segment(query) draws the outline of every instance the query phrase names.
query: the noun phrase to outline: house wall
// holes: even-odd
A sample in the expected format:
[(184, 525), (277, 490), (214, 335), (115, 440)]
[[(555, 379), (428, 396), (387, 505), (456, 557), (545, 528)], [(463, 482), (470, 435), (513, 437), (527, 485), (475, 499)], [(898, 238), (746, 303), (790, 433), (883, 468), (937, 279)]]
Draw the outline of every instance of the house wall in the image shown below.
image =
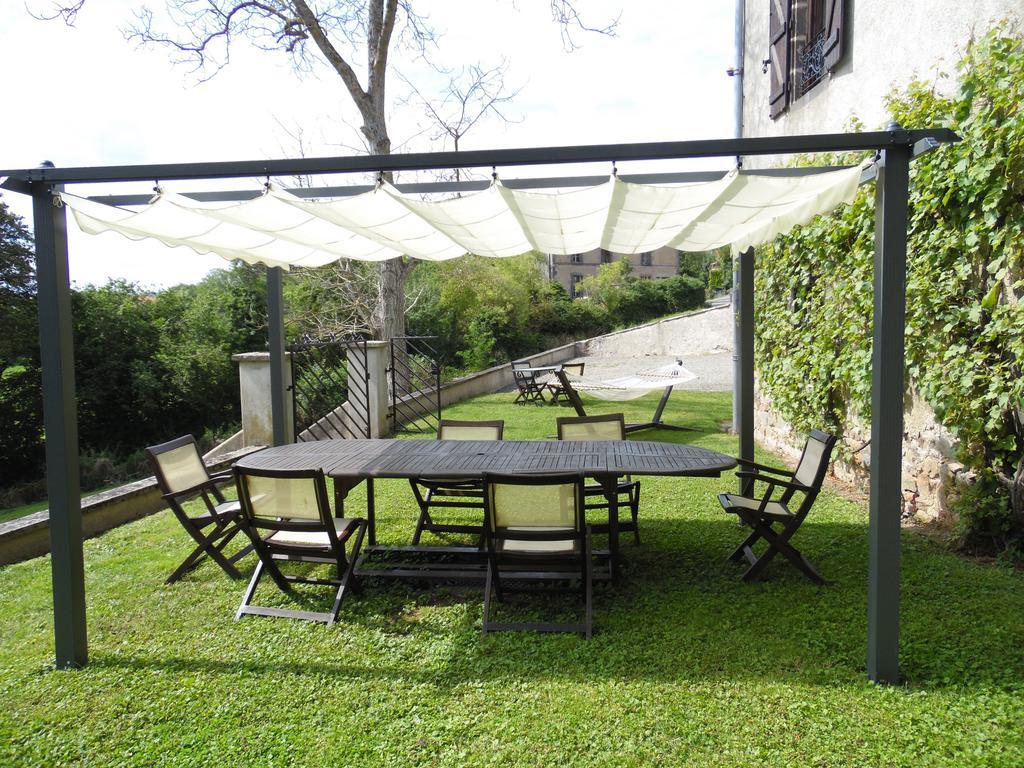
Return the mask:
[[(603, 263), (601, 249), (594, 249), (577, 255), (580, 261), (574, 263), (572, 255), (548, 255), (545, 263), (546, 277), (562, 285), (573, 296), (573, 276), (578, 274), (580, 279), (596, 275), (598, 268)], [(611, 254), (611, 261), (629, 259), (633, 269), (632, 273), (635, 277), (657, 279), (670, 277), (679, 273), (679, 251), (669, 247), (663, 247), (651, 252), (651, 266), (643, 266), (641, 254), (624, 255), (620, 254)]]
[[(1024, 21), (1024, 2), (1020, 0), (867, 0), (846, 0), (846, 30), (843, 56), (835, 69), (805, 95), (791, 102), (786, 112), (771, 120), (768, 109), (769, 75), (761, 72), (761, 62), (768, 57), (768, 21), (770, 0), (746, 0), (745, 13), (743, 135), (748, 137), (839, 132), (848, 128), (854, 116), (862, 122), (866, 130), (884, 129), (888, 121), (884, 98), (896, 87), (903, 87), (916, 77), (939, 82), (941, 88), (955, 89), (954, 78), (938, 80), (938, 73), (953, 73), (955, 64), (973, 32), (982, 33), (1002, 17)], [(780, 164), (781, 157), (745, 157), (744, 166), (755, 169)]]
[[(884, 129), (889, 119), (885, 106), (885, 96), (916, 78), (935, 82), (949, 93), (956, 89), (955, 65), (972, 35), (983, 33), (1000, 19), (1007, 18), (1024, 24), (1023, 0), (904, 0), (898, 3), (885, 0), (846, 0), (844, 52), (837, 66), (804, 96), (791, 101), (786, 111), (773, 119), (769, 115), (770, 75), (761, 71), (761, 63), (768, 55), (769, 0), (746, 0), (745, 11), (743, 136), (747, 137), (841, 132), (849, 129), (852, 118), (858, 118), (866, 130)], [(916, 392), (909, 392), (904, 416), (903, 477), (904, 517), (929, 520), (949, 516), (946, 492), (967, 477), (961, 464), (955, 461), (955, 439), (937, 420), (933, 411)], [(756, 395), (755, 431), (758, 441), (777, 450), (796, 451), (803, 439), (772, 408), (770, 397), (758, 387)], [(835, 460), (833, 470), (839, 477), (866, 489), (870, 466), (869, 425), (854, 421), (846, 426), (847, 460)], [(755, 168), (783, 165), (789, 157), (744, 157), (744, 167)]]

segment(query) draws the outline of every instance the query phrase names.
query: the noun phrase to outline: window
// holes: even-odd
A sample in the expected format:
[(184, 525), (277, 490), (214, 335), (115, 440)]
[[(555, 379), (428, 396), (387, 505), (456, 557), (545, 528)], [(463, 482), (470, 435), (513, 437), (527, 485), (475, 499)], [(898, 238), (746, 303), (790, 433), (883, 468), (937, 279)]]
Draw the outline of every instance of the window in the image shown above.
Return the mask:
[(570, 298), (576, 298), (580, 296), (578, 289), (578, 285), (583, 279), (583, 275), (578, 273), (572, 273), (570, 280)]
[(645, 252), (640, 255), (640, 265), (643, 267), (648, 267), (652, 266), (652, 252)]
[(572, 255), (571, 253), (570, 262), (574, 264), (578, 264), (583, 263), (582, 253), (577, 253)]
[(761, 68), (770, 75), (769, 114), (775, 119), (793, 102), (807, 93), (833, 69), (842, 57), (843, 47), (845, 0), (769, 0), (769, 53)]
[(612, 259), (612, 255), (611, 252), (605, 249), (601, 249), (600, 252), (601, 259), (601, 263), (604, 264), (611, 263)]

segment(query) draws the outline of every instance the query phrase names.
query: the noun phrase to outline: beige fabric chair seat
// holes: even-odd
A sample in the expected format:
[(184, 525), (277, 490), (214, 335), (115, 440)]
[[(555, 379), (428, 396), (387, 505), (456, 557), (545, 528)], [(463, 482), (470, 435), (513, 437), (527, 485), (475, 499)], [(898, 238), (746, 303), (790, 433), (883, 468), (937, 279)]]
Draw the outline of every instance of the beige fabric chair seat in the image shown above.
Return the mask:
[[(316, 548), (330, 549), (330, 541), (327, 532), (323, 531), (315, 532), (293, 531), (276, 531), (265, 539), (278, 544)], [(334, 518), (335, 531), (339, 534), (352, 524), (353, 520), (345, 518)]]
[[(193, 436), (185, 435), (161, 444), (147, 447), (145, 453), (152, 467), (162, 498), (197, 546), (192, 551), (166, 580), (167, 584), (174, 583), (207, 559), (213, 560), (231, 579), (243, 579), (242, 575), (234, 564), (253, 549), (249, 544), (231, 556), (224, 554), (225, 547), (241, 530), (239, 523), (241, 508), (239, 501), (227, 501), (220, 487), (232, 481), (232, 475), (223, 473), (210, 475)], [(193, 498), (197, 503), (186, 505)]]
[[(504, 539), (498, 543), (497, 551), (512, 554), (567, 554), (579, 551), (578, 542), (573, 540), (546, 540), (538, 541), (526, 540)], [(509, 527), (504, 529), (511, 532), (520, 531), (532, 531), (536, 532), (564, 530), (558, 527)]]
[[(755, 510), (759, 509), (760, 504), (760, 500), (741, 496), (734, 494), (725, 493), (720, 495), (720, 500), (727, 512), (729, 507), (741, 507), (745, 509)], [(778, 502), (771, 501), (765, 507), (764, 514), (783, 519), (791, 518), (793, 514), (786, 506)]]

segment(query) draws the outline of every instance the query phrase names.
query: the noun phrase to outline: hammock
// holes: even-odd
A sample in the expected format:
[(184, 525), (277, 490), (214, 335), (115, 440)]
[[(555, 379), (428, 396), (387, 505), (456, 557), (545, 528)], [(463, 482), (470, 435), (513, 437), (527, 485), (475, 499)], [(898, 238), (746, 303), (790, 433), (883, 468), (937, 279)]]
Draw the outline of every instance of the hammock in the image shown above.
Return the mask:
[(680, 360), (670, 364), (653, 369), (639, 371), (632, 375), (605, 380), (600, 380), (571, 374), (566, 370), (565, 375), (574, 389), (602, 400), (617, 401), (625, 401), (637, 399), (653, 391), (663, 389), (669, 390), (676, 385), (694, 380), (698, 377), (683, 366)]

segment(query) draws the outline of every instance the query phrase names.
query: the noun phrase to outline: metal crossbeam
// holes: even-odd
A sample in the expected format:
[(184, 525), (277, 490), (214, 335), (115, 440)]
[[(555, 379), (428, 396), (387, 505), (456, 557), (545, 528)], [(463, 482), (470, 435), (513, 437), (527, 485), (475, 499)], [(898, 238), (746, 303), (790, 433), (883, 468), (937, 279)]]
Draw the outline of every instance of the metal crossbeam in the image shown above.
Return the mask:
[(898, 129), (872, 132), (660, 142), (611, 144), (449, 152), (169, 164), (0, 170), (0, 175), (9, 177), (5, 187), (12, 182), (87, 183), (284, 176), (366, 172), (370, 173), (444, 169), (498, 167), (713, 157), (823, 153), (882, 150), (889, 147), (913, 145), (929, 137), (940, 143), (959, 141), (959, 137), (948, 128), (918, 130)]

